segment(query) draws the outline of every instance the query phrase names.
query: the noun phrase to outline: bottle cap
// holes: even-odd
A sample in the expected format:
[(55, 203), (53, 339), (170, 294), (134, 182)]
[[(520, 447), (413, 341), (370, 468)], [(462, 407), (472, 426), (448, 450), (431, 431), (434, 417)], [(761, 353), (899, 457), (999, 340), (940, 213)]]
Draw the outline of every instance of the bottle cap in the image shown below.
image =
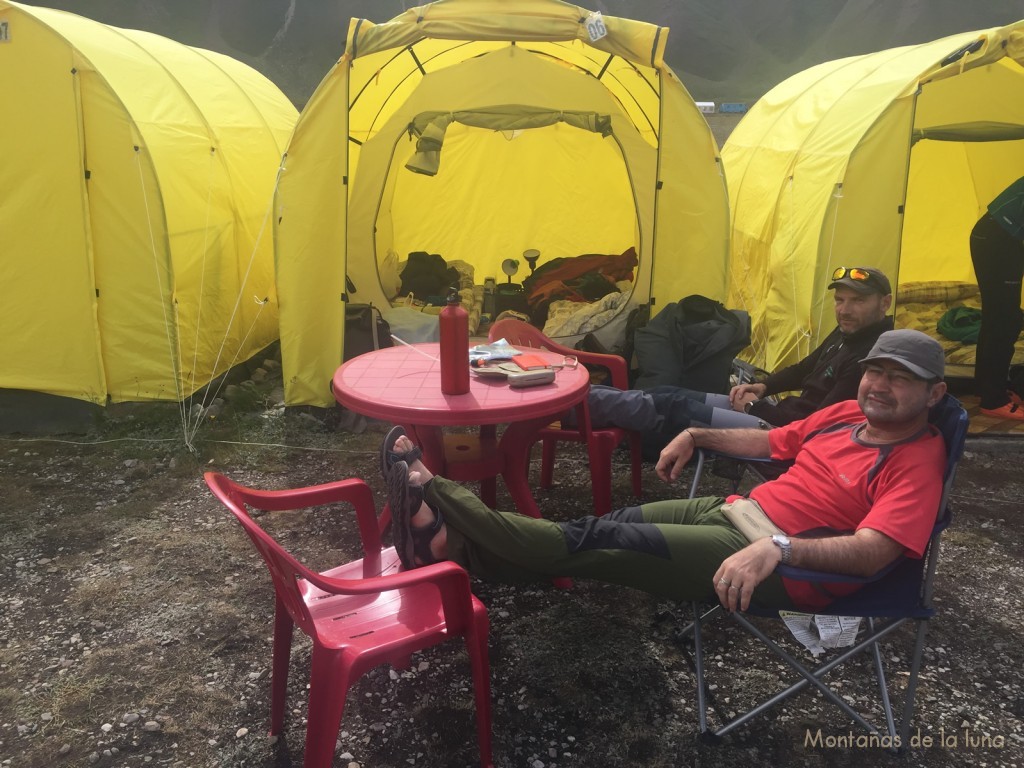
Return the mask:
[(452, 286), (449, 290), (446, 301), (448, 305), (455, 304), (459, 304), (461, 301), (461, 297), (456, 287)]

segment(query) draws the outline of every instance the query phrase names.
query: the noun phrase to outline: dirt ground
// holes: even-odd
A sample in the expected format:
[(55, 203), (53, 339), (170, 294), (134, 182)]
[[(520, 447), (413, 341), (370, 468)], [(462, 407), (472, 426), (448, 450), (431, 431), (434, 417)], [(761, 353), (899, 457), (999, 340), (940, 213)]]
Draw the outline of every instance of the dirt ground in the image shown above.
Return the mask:
[[(177, 407), (112, 408), (87, 436), (7, 437), (0, 442), (0, 766), (300, 766), (302, 758), (310, 644), (298, 633), (293, 652), (287, 732), (276, 744), (267, 739), (272, 595), (269, 576), (241, 529), (204, 488), (202, 471), (219, 470), (247, 484), (270, 488), (305, 485), (343, 477), (364, 477), (384, 504), (376, 452), (386, 425), (284, 410), (272, 381), (251, 388), (200, 429), (192, 454), (184, 446)], [(490, 612), (495, 764), (502, 768), (589, 768), (600, 766), (876, 765), (889, 759), (871, 748), (838, 748), (830, 737), (849, 737), (852, 725), (808, 693), (712, 746), (696, 738), (695, 690), (686, 641), (679, 636), (689, 609), (625, 589), (580, 580), (569, 590), (473, 583)], [(1024, 766), (1022, 604), (1021, 453), (1002, 444), (969, 445), (955, 492), (956, 523), (944, 539), (938, 584), (939, 615), (930, 625), (914, 729), (924, 743), (901, 764), (912, 766)], [(380, 768), (476, 765), (470, 668), (463, 648), (454, 643), (415, 656), (410, 670), (373, 669), (351, 690), (334, 765)], [(720, 712), (730, 713), (776, 685), (780, 668), (725, 622), (710, 630), (713, 692)], [(264, 516), (261, 521), (314, 567), (357, 557), (355, 530), (347, 509)], [(584, 455), (569, 448), (556, 468), (557, 487), (537, 494), (545, 517), (567, 520), (589, 510), (589, 475)], [(662, 484), (648, 467), (644, 480), (646, 499), (666, 498), (681, 492)], [(616, 466), (615, 501), (630, 503), (627, 463)], [(843, 695), (860, 705), (875, 693), (870, 686), (844, 682)], [(900, 631), (886, 661), (907, 658), (910, 631)], [(717, 478), (703, 488), (709, 493), (724, 490)]]

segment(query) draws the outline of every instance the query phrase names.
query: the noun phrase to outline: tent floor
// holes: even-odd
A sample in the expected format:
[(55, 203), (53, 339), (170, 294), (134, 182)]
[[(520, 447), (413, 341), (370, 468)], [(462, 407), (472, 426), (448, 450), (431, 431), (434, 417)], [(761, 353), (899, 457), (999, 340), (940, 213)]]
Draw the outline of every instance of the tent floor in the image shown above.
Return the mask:
[(998, 419), (982, 414), (980, 410), (979, 398), (973, 394), (973, 366), (949, 366), (947, 370), (947, 383), (952, 394), (960, 399), (968, 413), (970, 421), (968, 435), (968, 440), (975, 438), (983, 438), (1002, 439), (1006, 438), (1019, 439), (1024, 438), (1024, 421)]
[(981, 413), (978, 397), (973, 395), (957, 395), (966, 409), (970, 419), (968, 435), (968, 440), (981, 437), (990, 438), (1009, 438), (1020, 439), (1024, 438), (1024, 421), (996, 419)]

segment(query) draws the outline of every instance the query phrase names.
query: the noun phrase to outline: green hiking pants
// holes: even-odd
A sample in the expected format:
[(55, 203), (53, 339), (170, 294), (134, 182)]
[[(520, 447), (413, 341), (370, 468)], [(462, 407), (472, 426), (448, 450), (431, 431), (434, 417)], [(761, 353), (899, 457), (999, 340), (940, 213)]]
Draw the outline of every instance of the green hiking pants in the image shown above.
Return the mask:
[[(435, 477), (425, 489), (425, 500), (443, 513), (446, 522), (449, 558), (482, 579), (507, 583), (541, 582), (557, 576), (590, 578), (634, 588), (674, 600), (716, 600), (712, 578), (724, 559), (748, 545), (746, 540), (719, 511), (725, 499), (717, 497), (663, 501), (619, 510), (603, 517), (584, 517), (567, 524), (489, 509), (474, 493), (445, 478)], [(793, 608), (780, 577), (773, 573), (754, 591), (753, 602), (761, 606), (784, 609)]]

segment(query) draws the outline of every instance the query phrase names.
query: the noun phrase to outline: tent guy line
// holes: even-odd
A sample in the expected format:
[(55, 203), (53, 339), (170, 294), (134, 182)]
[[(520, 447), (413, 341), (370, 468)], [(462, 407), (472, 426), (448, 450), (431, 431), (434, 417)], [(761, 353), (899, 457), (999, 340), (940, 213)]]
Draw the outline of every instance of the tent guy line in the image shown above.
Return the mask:
[[(245, 290), (271, 215), (285, 165), (287, 154), (283, 153), (276, 172), (274, 184), (263, 212), (260, 228), (253, 244), (243, 279), (240, 281), (233, 308), (226, 325), (212, 370), (216, 371), (228, 339), (229, 332), (234, 322), (241, 304), (243, 291)], [(202, 422), (202, 415), (207, 405), (207, 397), (210, 393), (208, 388), (201, 401), (202, 409), (198, 411), (195, 423), (190, 426), (187, 412), (183, 412), (183, 424), (186, 446), (194, 452), (193, 441)], [(245, 348), (245, 344), (256, 325), (264, 309), (269, 303), (269, 296), (262, 299), (254, 297), (260, 308), (252, 319), (242, 340), (237, 347), (229, 365), (229, 369), (235, 365), (240, 351)], [(225, 383), (227, 377), (221, 377), (210, 400), (215, 400)], [(199, 337), (198, 316), (197, 318), (197, 338)]]
[[(178, 442), (178, 438), (134, 438), (126, 437), (92, 441), (77, 441), (52, 438), (0, 438), (0, 442), (13, 444), (48, 443), (53, 443), (88, 447), (89, 446), (103, 445), (124, 442), (159, 443), (171, 443)], [(304, 446), (273, 443), (219, 440), (206, 440), (205, 443), (256, 447), (279, 448), (312, 452), (322, 452), (355, 455), (370, 455), (374, 452), (312, 446)]]

